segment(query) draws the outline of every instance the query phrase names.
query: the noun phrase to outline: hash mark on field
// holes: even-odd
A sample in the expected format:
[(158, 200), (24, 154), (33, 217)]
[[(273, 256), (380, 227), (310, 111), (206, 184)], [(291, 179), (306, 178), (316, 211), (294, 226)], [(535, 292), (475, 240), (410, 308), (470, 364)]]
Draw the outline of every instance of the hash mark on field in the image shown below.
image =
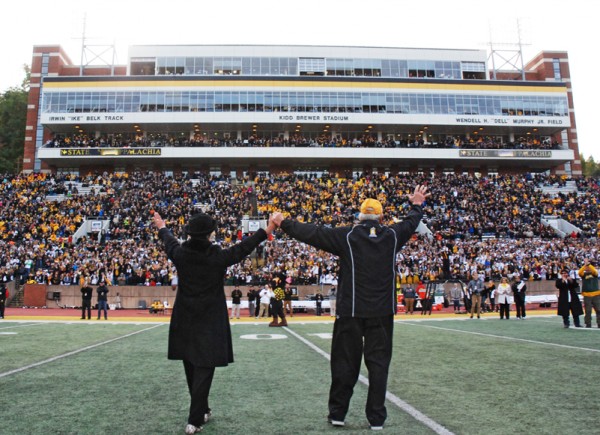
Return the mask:
[(332, 338), (332, 333), (330, 332), (326, 332), (328, 333), (316, 333), (306, 334), (310, 336), (314, 336), (318, 337), (322, 339), (327, 339), (331, 340)]
[(36, 326), (41, 325), (38, 323), (31, 323), (27, 324), (23, 324), (8, 326), (0, 328), (0, 330), (16, 328), (32, 326)]

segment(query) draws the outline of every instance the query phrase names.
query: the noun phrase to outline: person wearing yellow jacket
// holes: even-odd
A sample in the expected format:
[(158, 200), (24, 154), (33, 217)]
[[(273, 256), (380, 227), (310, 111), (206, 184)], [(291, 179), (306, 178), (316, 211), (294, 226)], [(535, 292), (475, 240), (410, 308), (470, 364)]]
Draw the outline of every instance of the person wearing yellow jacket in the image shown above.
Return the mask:
[(582, 279), (582, 293), (584, 300), (584, 312), (585, 310), (584, 320), (586, 328), (591, 328), (592, 308), (595, 311), (597, 324), (600, 329), (600, 290), (598, 284), (598, 270), (591, 264), (590, 260), (586, 258), (583, 266), (579, 269), (578, 274)]

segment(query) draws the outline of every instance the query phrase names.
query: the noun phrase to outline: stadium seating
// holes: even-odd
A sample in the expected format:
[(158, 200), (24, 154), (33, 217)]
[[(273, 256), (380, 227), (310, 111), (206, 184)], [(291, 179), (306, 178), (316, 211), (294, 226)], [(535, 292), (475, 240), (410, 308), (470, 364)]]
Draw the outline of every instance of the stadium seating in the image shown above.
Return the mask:
[[(265, 218), (278, 209), (294, 219), (334, 226), (354, 223), (359, 203), (366, 197), (378, 197), (384, 204), (387, 219), (401, 218), (409, 204), (406, 196), (416, 184), (428, 183), (432, 194), (425, 207), (424, 223), (432, 234), (415, 236), (400, 253), (397, 266), (402, 281), (440, 277), (466, 277), (474, 267), (493, 279), (516, 270), (532, 280), (553, 280), (560, 267), (576, 268), (584, 255), (600, 255), (595, 248), (598, 232), (600, 191), (597, 178), (569, 180), (563, 177), (531, 174), (477, 176), (470, 174), (258, 174), (237, 179), (200, 173), (171, 176), (150, 172), (78, 175), (68, 174), (40, 174), (6, 175), (0, 187), (0, 250), (3, 279), (51, 284), (77, 285), (86, 277), (94, 284), (105, 278), (113, 285), (169, 285), (175, 271), (160, 248), (150, 216), (154, 210), (159, 211), (175, 234), (182, 236), (182, 223), (199, 209), (214, 213), (218, 220), (217, 242), (227, 247), (239, 240), (242, 214)], [(334, 274), (337, 269), (335, 257), (286, 238), (279, 232), (273, 241), (262, 246), (255, 256), (229, 269), (226, 284), (262, 284), (271, 274), (284, 270), (294, 284), (319, 284), (323, 276)], [(564, 237), (541, 219), (548, 216), (563, 220), (577, 229)], [(99, 232), (85, 232), (80, 239), (74, 236), (87, 219), (107, 221), (107, 228)], [(552, 192), (545, 191), (544, 186), (552, 186)]]

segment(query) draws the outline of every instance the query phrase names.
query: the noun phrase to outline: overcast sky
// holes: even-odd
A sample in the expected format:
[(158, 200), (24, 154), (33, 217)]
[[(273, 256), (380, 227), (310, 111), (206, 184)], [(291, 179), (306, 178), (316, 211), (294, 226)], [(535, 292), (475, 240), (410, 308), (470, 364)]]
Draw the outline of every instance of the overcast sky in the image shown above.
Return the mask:
[(517, 22), (519, 22), (525, 63), (542, 50), (559, 50), (569, 52), (580, 151), (586, 156), (593, 155), (596, 161), (600, 160), (600, 150), (593, 135), (595, 103), (600, 95), (593, 75), (600, 67), (595, 43), (598, 21), (592, 0), (566, 2), (551, 0), (505, 0), (498, 2), (479, 0), (412, 1), (396, 0), (253, 0), (188, 1), (180, 0), (106, 0), (98, 1), (76, 0), (32, 1), (12, 7), (10, 2), (3, 2), (0, 10), (3, 20), (0, 30), (2, 64), (0, 68), (0, 92), (19, 85), (24, 77), (22, 64), (30, 64), (33, 45), (61, 44), (75, 65), (81, 62), (81, 40), (85, 21), (87, 45), (116, 45), (117, 64), (126, 64), (129, 45), (208, 44), (251, 44), (314, 45), (488, 49), (491, 40), (497, 48), (513, 49), (518, 40)]

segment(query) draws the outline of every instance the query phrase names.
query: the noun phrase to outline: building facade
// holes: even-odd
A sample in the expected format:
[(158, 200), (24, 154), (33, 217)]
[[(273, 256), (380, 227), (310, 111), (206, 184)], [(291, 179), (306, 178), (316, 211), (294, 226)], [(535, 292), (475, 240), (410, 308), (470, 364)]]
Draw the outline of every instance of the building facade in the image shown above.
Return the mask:
[(223, 46), (132, 46), (126, 66), (85, 68), (74, 64), (58, 45), (34, 47), (23, 167), (25, 171), (74, 172), (152, 170), (171, 172), (207, 171), (224, 173), (316, 171), (465, 172), (493, 173), (539, 171), (581, 175), (567, 53), (543, 52), (527, 64), (525, 79), (511, 71), (491, 76), (485, 50), (458, 50), (306, 46)]

